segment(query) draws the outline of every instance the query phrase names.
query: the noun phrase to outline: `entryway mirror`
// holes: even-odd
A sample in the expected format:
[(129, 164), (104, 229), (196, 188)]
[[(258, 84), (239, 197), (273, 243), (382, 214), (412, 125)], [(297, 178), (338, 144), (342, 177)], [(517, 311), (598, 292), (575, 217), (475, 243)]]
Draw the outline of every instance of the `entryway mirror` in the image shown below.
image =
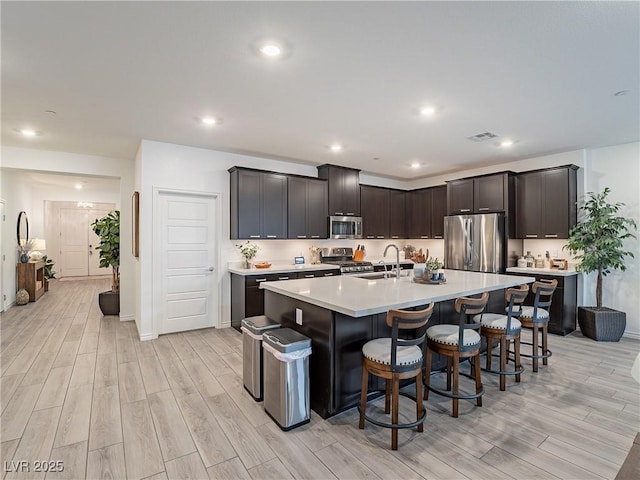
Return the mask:
[(27, 215), (25, 211), (21, 211), (18, 216), (17, 223), (17, 243), (19, 247), (27, 243), (29, 239), (29, 225)]

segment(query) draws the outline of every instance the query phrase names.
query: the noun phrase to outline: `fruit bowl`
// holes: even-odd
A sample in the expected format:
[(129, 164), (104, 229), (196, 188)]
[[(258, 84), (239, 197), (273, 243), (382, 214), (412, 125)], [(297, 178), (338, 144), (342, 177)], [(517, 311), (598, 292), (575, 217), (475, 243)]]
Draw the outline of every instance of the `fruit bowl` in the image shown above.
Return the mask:
[(271, 263), (264, 261), (266, 262), (262, 262), (256, 263), (254, 264), (255, 268), (269, 268), (271, 265)]

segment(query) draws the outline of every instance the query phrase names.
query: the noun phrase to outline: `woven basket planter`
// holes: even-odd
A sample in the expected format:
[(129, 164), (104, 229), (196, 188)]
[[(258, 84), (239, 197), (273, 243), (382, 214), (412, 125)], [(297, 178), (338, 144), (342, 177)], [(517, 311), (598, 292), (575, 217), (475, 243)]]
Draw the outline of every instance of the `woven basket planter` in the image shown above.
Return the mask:
[(616, 342), (620, 340), (626, 328), (626, 313), (605, 307), (600, 308), (592, 307), (578, 307), (578, 321), (582, 334), (587, 337), (597, 341), (603, 341)]

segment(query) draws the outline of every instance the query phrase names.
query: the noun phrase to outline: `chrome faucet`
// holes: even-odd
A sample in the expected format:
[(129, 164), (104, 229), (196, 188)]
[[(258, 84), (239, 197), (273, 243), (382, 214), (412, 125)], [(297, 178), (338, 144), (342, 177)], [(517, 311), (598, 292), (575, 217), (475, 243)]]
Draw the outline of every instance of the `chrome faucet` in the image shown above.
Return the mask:
[(385, 247), (385, 248), (383, 256), (386, 257), (387, 252), (389, 248), (393, 247), (396, 251), (396, 278), (400, 280), (400, 261), (399, 263), (400, 258), (399, 251), (398, 247), (394, 244), (390, 244)]

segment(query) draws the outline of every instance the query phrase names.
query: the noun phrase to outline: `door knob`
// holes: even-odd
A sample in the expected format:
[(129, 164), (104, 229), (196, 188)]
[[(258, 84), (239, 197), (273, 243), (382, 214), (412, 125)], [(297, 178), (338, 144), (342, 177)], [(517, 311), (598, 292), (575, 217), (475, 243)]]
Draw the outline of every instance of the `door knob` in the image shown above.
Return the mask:
[(214, 267), (209, 267), (208, 271), (209, 270), (210, 271), (214, 271)]

